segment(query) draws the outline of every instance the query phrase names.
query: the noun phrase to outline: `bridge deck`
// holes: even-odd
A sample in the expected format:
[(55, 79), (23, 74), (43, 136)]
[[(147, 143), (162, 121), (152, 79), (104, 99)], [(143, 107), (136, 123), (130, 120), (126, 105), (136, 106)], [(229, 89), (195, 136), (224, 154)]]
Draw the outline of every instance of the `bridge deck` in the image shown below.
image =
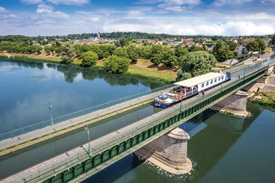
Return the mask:
[[(28, 176), (43, 170), (48, 167), (59, 162), (63, 162), (62, 166), (54, 169), (56, 171), (60, 170), (79, 161), (80, 160), (88, 157), (88, 143), (85, 144), (48, 160), (15, 174), (8, 177), (0, 181), (2, 183), (12, 182), (19, 181)], [(128, 137), (131, 136), (131, 132), (136, 133), (135, 129), (143, 125), (153, 125), (147, 123), (151, 121), (151, 120), (158, 117), (163, 115), (168, 114), (175, 110), (176, 108), (179, 109), (181, 104), (179, 103), (168, 108), (136, 122), (120, 129), (110, 133), (91, 142), (92, 154), (95, 154), (103, 149), (108, 146), (112, 143), (118, 142), (122, 139), (125, 139), (127, 134)], [(194, 96), (183, 101), (182, 104), (183, 108), (188, 107), (186, 104), (190, 104), (200, 96)], [(221, 89), (221, 85), (219, 85), (206, 91), (205, 96), (208, 94)], [(229, 86), (233, 82), (239, 79), (235, 78), (223, 84), (223, 87)], [(67, 163), (65, 163), (69, 159), (71, 160)], [(56, 172), (52, 172), (53, 175)], [(109, 139), (110, 144), (108, 142)]]
[[(0, 142), (0, 150), (14, 146), (18, 144), (26, 142), (36, 138), (45, 136), (52, 133), (68, 128), (86, 121), (91, 120), (98, 118), (98, 120), (91, 122), (87, 123), (90, 124), (96, 122), (102, 119), (103, 116), (110, 114), (116, 115), (117, 114), (126, 111), (122, 109), (124, 109), (131, 108), (129, 107), (134, 106), (151, 99), (156, 96), (156, 93), (169, 90), (169, 88), (164, 90), (163, 90), (134, 99), (118, 104), (96, 111), (74, 118), (49, 126), (21, 135), (8, 139), (4, 140)], [(51, 137), (56, 136), (61, 134), (59, 133), (51, 135)], [(0, 156), (10, 152), (7, 152), (0, 154)], [(16, 148), (12, 150), (18, 150), (18, 148)], [(70, 130), (74, 130), (77, 128), (74, 128)], [(32, 145), (34, 143), (32, 143), (28, 145)]]

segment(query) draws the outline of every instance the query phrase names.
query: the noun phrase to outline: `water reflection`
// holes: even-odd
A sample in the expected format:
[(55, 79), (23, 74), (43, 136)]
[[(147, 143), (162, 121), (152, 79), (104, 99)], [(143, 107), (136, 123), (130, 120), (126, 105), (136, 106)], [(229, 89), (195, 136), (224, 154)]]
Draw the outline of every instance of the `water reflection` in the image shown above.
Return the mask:
[(104, 79), (104, 81), (112, 86), (125, 86), (130, 84), (134, 85), (138, 85), (139, 81), (143, 86), (149, 87), (147, 88), (153, 89), (164, 85), (157, 82), (148, 81), (150, 80), (139, 79), (135, 77), (129, 76), (125, 77), (125, 75), (113, 74), (109, 73), (104, 70), (97, 69), (93, 68), (86, 68), (77, 66), (60, 64), (53, 63), (49, 63), (45, 64), (38, 62), (33, 62), (18, 60), (12, 59), (14, 60), (4, 60), (7, 61), (11, 61), (11, 62), (16, 64), (21, 67), (30, 68), (37, 68), (41, 70), (44, 68), (44, 64), (47, 67), (47, 68), (56, 70), (64, 74), (64, 78), (66, 82), (71, 83), (73, 83), (78, 74), (81, 74), (83, 79), (89, 80), (92, 81), (96, 79), (96, 78), (103, 79)]
[[(156, 168), (151, 168), (151, 166), (143, 163), (137, 166), (131, 166), (140, 162), (131, 155), (130, 155), (86, 180), (83, 182), (102, 182), (109, 183), (113, 182), (122, 183), (137, 183), (141, 182), (148, 183), (164, 183), (169, 182), (173, 183), (192, 182), (225, 182), (224, 178), (224, 174), (227, 174), (228, 182), (235, 182), (232, 180), (244, 180), (236, 182), (250, 182), (245, 180), (251, 179), (252, 174), (262, 174), (262, 171), (259, 173), (259, 168), (254, 167), (258, 171), (250, 172), (249, 175), (242, 173), (239, 167), (239, 173), (231, 174), (236, 169), (239, 164), (242, 164), (243, 171), (251, 167), (246, 167), (246, 164), (253, 164), (253, 158), (248, 158), (250, 154), (241, 154), (240, 151), (245, 150), (250, 152), (254, 147), (255, 138), (246, 140), (240, 145), (238, 144), (246, 138), (248, 129), (252, 129), (251, 126), (259, 123), (259, 119), (267, 116), (263, 115), (263, 111), (269, 111), (253, 104), (248, 104), (247, 110), (252, 113), (252, 116), (245, 118), (238, 118), (215, 112), (217, 111), (208, 110), (193, 118), (179, 127), (184, 128), (190, 134), (191, 138), (188, 143), (188, 157), (196, 164), (191, 176), (178, 176), (170, 177), (169, 174), (162, 173)], [(228, 158), (230, 153), (239, 156), (239, 161), (232, 161), (236, 157)], [(266, 165), (272, 169), (270, 165), (274, 167), (272, 162), (268, 162)], [(247, 148), (242, 144), (247, 144), (253, 147)], [(270, 153), (274, 152), (274, 149), (269, 152)], [(270, 115), (268, 119), (273, 118)], [(265, 146), (269, 147), (267, 142)], [(235, 165), (230, 164), (234, 162)]]
[[(0, 59), (0, 125), (1, 123), (0, 133), (2, 133), (43, 121), (49, 119), (48, 101), (52, 103), (53, 107), (52, 113), (54, 118), (60, 116), (104, 103), (123, 98), (132, 95), (137, 95), (138, 89), (140, 93), (159, 87), (164, 85), (164, 84), (148, 80), (140, 79), (136, 77), (108, 73), (104, 70), (89, 68), (85, 68), (77, 66), (51, 63), (44, 64), (40, 62), (34, 62), (6, 59)], [(140, 81), (140, 87), (137, 86)]]

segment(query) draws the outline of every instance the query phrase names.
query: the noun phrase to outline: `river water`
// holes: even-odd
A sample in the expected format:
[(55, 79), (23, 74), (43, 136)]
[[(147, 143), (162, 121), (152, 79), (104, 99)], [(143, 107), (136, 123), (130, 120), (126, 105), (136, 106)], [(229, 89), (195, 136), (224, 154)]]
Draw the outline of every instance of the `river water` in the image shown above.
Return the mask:
[[(275, 149), (273, 141), (275, 137), (275, 111), (248, 102), (247, 109), (252, 115), (246, 118), (237, 118), (208, 110), (180, 126), (190, 134), (191, 138), (188, 143), (188, 156), (194, 164), (194, 169), (190, 175), (178, 176), (172, 176), (138, 159), (133, 154), (126, 157), (83, 182), (114, 182), (118, 183), (139, 182), (161, 182), (240, 182), (273, 182), (275, 175), (273, 171), (275, 167), (275, 160), (273, 156)], [(26, 62), (10, 62), (6, 60), (0, 62), (0, 133), (49, 119), (48, 101), (53, 104), (53, 118), (62, 115), (130, 95), (137, 93), (138, 84), (140, 81), (139, 92), (146, 91), (163, 85), (159, 83), (127, 76), (111, 74), (100, 70), (55, 64), (49, 64)], [(0, 179), (87, 142), (86, 132), (81, 129), (29, 148), (24, 149), (0, 158)], [(151, 105), (146, 105), (115, 117), (90, 126), (90, 132), (91, 140), (101, 136), (159, 111)]]
[(181, 125), (180, 128), (184, 129), (189, 133), (191, 138), (188, 142), (188, 157), (192, 160), (194, 167), (190, 175), (173, 176), (162, 171), (157, 168), (142, 161), (131, 155), (128, 156), (84, 181), (85, 183), (92, 182), (111, 183), (109, 182), (122, 183), (164, 183), (168, 182), (175, 183), (180, 183), (184, 182), (189, 183), (241, 183), (267, 183), (274, 182), (275, 178), (274, 169), (275, 171), (275, 157), (274, 159), (275, 149), (274, 143), (275, 137), (275, 110), (267, 109), (255, 104), (247, 103), (247, 110), (251, 113), (251, 117), (243, 118), (234, 117), (208, 110), (189, 121)]
[(8, 62), (0, 58), (0, 122), (1, 126), (0, 130), (0, 134), (43, 121), (50, 119), (49, 106), (50, 101), (52, 105), (52, 114), (53, 118), (108, 102), (132, 95), (137, 94), (139, 88), (139, 93), (163, 86), (164, 84), (148, 80), (140, 79), (129, 76), (112, 74), (101, 70), (68, 65), (56, 64), (47, 64), (43, 63), (19, 61), (15, 62)]

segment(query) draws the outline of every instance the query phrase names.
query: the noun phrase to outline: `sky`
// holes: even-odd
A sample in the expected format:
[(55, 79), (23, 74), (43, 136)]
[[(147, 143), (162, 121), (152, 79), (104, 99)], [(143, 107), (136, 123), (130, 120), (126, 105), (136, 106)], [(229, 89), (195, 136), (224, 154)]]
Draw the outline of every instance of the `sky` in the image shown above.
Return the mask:
[(40, 0), (0, 0), (0, 35), (19, 35), (36, 36), (40, 35), (44, 36), (76, 34), (102, 32), (114, 32), (121, 31), (126, 32), (131, 31), (153, 33), (163, 33), (177, 35), (210, 35), (234, 36), (245, 35), (260, 35), (275, 34), (275, 0), (131, 0)]

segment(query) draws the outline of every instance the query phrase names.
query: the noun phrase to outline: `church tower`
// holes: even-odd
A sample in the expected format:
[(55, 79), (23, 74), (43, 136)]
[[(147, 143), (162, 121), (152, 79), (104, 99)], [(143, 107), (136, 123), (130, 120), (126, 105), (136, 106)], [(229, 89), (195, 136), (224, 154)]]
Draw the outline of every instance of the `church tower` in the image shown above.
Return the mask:
[(100, 39), (100, 34), (98, 29), (97, 38)]

